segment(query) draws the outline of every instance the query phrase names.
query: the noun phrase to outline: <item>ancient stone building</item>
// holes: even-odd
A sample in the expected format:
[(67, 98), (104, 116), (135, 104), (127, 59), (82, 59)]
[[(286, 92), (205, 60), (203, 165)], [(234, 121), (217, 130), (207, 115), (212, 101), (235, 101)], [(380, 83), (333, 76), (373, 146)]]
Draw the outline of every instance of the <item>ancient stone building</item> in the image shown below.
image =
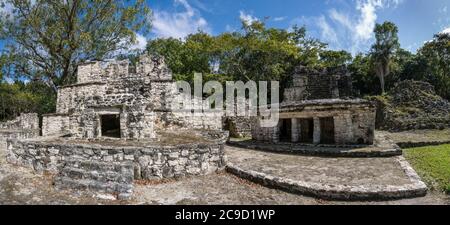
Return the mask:
[(293, 77), (292, 87), (285, 90), (283, 102), (280, 105), (280, 118), (277, 126), (273, 127), (261, 127), (258, 119), (253, 123), (252, 132), (253, 139), (260, 141), (279, 142), (289, 142), (311, 144), (373, 144), (374, 139), (375, 121), (375, 106), (370, 102), (365, 100), (352, 98), (352, 84), (351, 77), (345, 68), (326, 69), (321, 71), (314, 71), (308, 70), (303, 67), (298, 67)]
[(128, 61), (92, 62), (79, 66), (76, 84), (62, 87), (58, 90), (57, 109), (57, 114), (45, 115), (43, 119), (43, 136), (67, 134), (80, 138), (94, 138), (107, 137), (127, 139), (149, 139), (156, 138), (157, 129), (196, 129), (221, 130), (222, 126), (221, 115), (217, 115), (213, 112), (204, 113), (200, 116), (194, 114), (190, 111), (172, 111), (172, 106), (180, 101), (180, 96), (176, 88), (176, 84), (172, 79), (172, 74), (161, 57), (142, 56), (136, 66), (132, 66)]

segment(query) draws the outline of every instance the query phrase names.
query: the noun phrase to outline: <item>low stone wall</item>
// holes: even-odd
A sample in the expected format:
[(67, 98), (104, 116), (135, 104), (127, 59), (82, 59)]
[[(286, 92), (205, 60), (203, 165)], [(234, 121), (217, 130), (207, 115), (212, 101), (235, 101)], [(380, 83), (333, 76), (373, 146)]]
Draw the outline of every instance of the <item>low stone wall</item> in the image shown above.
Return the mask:
[(38, 137), (40, 135), (39, 124), (39, 119), (37, 114), (33, 113), (29, 114), (21, 114), (20, 116), (13, 120), (0, 123), (0, 144), (4, 144), (7, 139), (25, 139)]
[(14, 120), (3, 122), (0, 123), (0, 129), (31, 129), (29, 130), (39, 129), (39, 119), (37, 114), (35, 113), (32, 113), (28, 114), (22, 114)]
[(364, 158), (387, 157), (400, 156), (404, 152), (396, 144), (380, 146), (379, 145), (375, 146), (339, 145), (341, 146), (333, 145), (314, 145), (286, 143), (280, 143), (274, 144), (265, 142), (261, 142), (250, 140), (245, 141), (229, 141), (227, 144), (235, 147), (276, 153), (287, 154), (310, 156), (333, 157), (358, 158)]
[(69, 132), (69, 123), (70, 119), (68, 115), (62, 114), (49, 114), (47, 115), (43, 115), (42, 134), (42, 136), (47, 136), (60, 135), (66, 133), (64, 132)]
[(6, 142), (7, 139), (25, 139), (38, 137), (40, 132), (39, 130), (1, 130), (0, 133), (0, 141)]
[(225, 165), (224, 144), (226, 140), (222, 139), (214, 143), (204, 144), (192, 144), (168, 146), (124, 147), (114, 147), (95, 145), (79, 144), (51, 143), (42, 141), (20, 140), (8, 140), (7, 145), (7, 160), (11, 163), (31, 168), (39, 172), (46, 172), (57, 173), (67, 159), (76, 159), (108, 163), (132, 162), (134, 166), (135, 179), (149, 179), (176, 178), (194, 175), (204, 175), (224, 169)]

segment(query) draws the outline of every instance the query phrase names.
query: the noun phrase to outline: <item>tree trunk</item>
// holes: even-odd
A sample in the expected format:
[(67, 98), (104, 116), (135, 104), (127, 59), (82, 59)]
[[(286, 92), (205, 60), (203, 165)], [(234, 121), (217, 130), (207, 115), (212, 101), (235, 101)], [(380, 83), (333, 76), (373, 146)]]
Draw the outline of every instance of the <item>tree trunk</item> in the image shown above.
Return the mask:
[(385, 83), (384, 74), (380, 74), (380, 75), (379, 77), (382, 91), (382, 95), (386, 94), (385, 93)]

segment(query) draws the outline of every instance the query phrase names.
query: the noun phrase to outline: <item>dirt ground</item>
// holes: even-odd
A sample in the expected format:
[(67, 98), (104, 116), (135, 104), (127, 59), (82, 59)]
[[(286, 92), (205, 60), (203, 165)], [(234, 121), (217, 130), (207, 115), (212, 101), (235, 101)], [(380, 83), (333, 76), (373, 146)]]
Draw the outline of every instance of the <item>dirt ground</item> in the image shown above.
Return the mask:
[(52, 176), (35, 174), (32, 170), (11, 165), (5, 161), (5, 149), (3, 145), (0, 149), (0, 204), (20, 204), (33, 205), (48, 204), (55, 205), (78, 204), (86, 205), (97, 204), (148, 204), (155, 205), (178, 204), (184, 205), (199, 204), (211, 204), (240, 205), (244, 204), (259, 205), (279, 204), (288, 205), (306, 205), (377, 204), (421, 204), (450, 204), (449, 197), (439, 193), (430, 193), (427, 197), (385, 202), (342, 202), (326, 201), (299, 195), (292, 194), (268, 188), (246, 181), (224, 172), (202, 177), (194, 177), (176, 181), (169, 181), (156, 184), (143, 184), (138, 182), (135, 187), (133, 200), (127, 201), (106, 200), (87, 192), (79, 192), (55, 189), (52, 184)]

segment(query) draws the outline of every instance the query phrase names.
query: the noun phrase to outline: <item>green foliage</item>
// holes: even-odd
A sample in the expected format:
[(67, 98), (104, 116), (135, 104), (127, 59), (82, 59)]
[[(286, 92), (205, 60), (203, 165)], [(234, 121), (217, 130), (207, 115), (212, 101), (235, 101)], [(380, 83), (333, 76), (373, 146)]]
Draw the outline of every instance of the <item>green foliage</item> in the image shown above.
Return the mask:
[(257, 81), (264, 80), (274, 80), (281, 81), (282, 85), (287, 83), (295, 67), (301, 63), (310, 67), (320, 66), (319, 53), (325, 48), (325, 44), (307, 37), (305, 27), (295, 27), (291, 32), (283, 29), (267, 28), (263, 22), (255, 22), (251, 24), (243, 23), (242, 32), (226, 33), (216, 36), (212, 36), (201, 32), (189, 36), (184, 40), (172, 39), (156, 39), (149, 42), (147, 49), (150, 53), (164, 56), (176, 79), (192, 81), (194, 72), (204, 73), (205, 80), (217, 80), (223, 82), (227, 80)]
[(385, 77), (391, 73), (392, 59), (395, 54), (397, 50), (400, 46), (398, 36), (398, 28), (394, 23), (390, 22), (385, 22), (382, 24), (376, 24), (374, 31), (376, 39), (376, 43), (372, 47), (371, 56), (373, 59), (373, 64), (376, 74), (379, 78), (381, 87), (383, 94), (385, 91)]
[(136, 41), (136, 32), (146, 32), (149, 26), (147, 17), (151, 13), (144, 0), (125, 1), (81, 0), (74, 1), (28, 0), (21, 1), (11, 0), (1, 0), (2, 5), (8, 4), (14, 9), (13, 16), (0, 16), (0, 40), (7, 40), (7, 45), (4, 50), (8, 57), (8, 62), (2, 66), (8, 68), (8, 76), (25, 77), (29, 79), (38, 79), (46, 83), (56, 90), (57, 86), (72, 83), (75, 79), (77, 65), (87, 60), (102, 59), (121, 50), (126, 49), (129, 44)]
[(442, 145), (440, 146), (435, 146), (418, 148), (406, 149), (405, 154), (406, 158), (411, 162), (413, 166), (421, 176), (423, 178), (432, 186), (437, 186), (438, 189), (445, 191), (450, 194), (450, 145)]
[(41, 115), (47, 113), (51, 113), (55, 111), (56, 97), (52, 89), (45, 84), (41, 82), (37, 81), (26, 83), (20, 82), (16, 82), (12, 84), (4, 83), (0, 83), (0, 121), (9, 120), (13, 119), (18, 116), (22, 113), (37, 113)]
[(438, 94), (450, 100), (450, 34), (437, 34), (432, 41), (427, 43), (419, 50), (418, 54), (417, 71), (417, 75), (416, 75), (418, 79), (427, 81), (434, 85)]
[(367, 55), (359, 54), (354, 57), (348, 68), (352, 75), (353, 82), (353, 86), (356, 92), (359, 92), (359, 96), (371, 95), (375, 95), (379, 93), (380, 87), (380, 83), (374, 74), (373, 70), (372, 61), (371, 57)]
[(342, 50), (340, 51), (327, 50), (320, 53), (320, 58), (322, 62), (322, 66), (325, 67), (336, 67), (340, 66), (347, 65), (353, 60), (352, 55), (348, 52)]

